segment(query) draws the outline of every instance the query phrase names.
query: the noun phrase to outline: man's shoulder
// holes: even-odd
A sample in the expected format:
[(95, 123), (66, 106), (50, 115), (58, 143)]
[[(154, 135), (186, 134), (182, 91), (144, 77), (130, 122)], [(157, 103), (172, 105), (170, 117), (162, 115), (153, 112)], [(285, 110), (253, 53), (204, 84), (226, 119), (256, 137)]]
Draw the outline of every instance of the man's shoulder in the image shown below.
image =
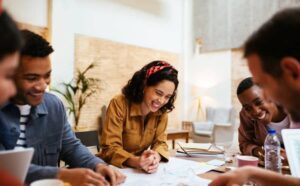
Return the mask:
[(241, 109), (240, 114), (239, 112), (240, 120), (240, 125), (248, 126), (249, 125), (251, 126), (257, 122), (251, 118), (244, 109)]
[(51, 93), (46, 92), (44, 95), (44, 102), (59, 103), (61, 103), (61, 100), (55, 95)]
[(49, 109), (50, 108), (52, 108), (63, 107), (63, 103), (62, 102), (56, 95), (49, 93), (45, 93), (44, 96), (43, 102), (42, 104)]

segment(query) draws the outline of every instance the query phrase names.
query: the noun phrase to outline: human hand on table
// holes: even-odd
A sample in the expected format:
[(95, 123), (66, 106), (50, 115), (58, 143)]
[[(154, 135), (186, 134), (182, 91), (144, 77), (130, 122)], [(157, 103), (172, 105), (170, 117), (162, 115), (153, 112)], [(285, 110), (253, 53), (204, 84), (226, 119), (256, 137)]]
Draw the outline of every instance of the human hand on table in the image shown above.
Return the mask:
[(63, 169), (60, 169), (57, 175), (57, 178), (65, 182), (69, 183), (73, 186), (83, 186), (87, 185), (94, 186), (106, 186), (111, 185), (106, 181), (105, 177), (98, 173), (97, 173), (90, 169), (84, 168), (65, 169), (61, 168)]
[(250, 179), (251, 175), (252, 169), (258, 169), (255, 167), (251, 167), (247, 166), (245, 167), (239, 168), (233, 171), (228, 172), (219, 176), (210, 183), (209, 186), (241, 186)]
[(161, 157), (158, 153), (152, 150), (145, 150), (142, 154), (140, 158), (140, 164), (139, 162), (140, 168), (141, 168), (148, 173), (153, 173), (157, 171)]
[(106, 180), (110, 182), (110, 185), (118, 185), (125, 182), (126, 176), (124, 175), (120, 172), (119, 171), (108, 166), (103, 164), (98, 164), (96, 167), (96, 172), (101, 174), (102, 176), (106, 178)]

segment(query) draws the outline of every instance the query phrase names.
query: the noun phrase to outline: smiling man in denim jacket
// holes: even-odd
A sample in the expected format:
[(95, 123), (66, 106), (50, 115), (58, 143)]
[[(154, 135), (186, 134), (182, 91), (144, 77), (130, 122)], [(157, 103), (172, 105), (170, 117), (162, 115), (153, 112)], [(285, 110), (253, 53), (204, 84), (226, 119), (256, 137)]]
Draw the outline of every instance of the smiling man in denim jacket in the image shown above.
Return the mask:
[[(55, 96), (45, 92), (46, 89), (50, 82), (51, 72), (51, 65), (49, 56), (53, 51), (51, 45), (44, 39), (40, 36), (27, 30), (23, 30), (22, 35), (25, 41), (25, 45), (21, 51), (20, 65), (17, 70), (15, 77), (15, 81), (17, 89), (17, 95), (13, 98), (11, 102), (2, 107), (0, 113), (1, 120), (0, 125), (0, 150), (11, 149), (17, 147), (33, 147), (35, 151), (32, 162), (26, 180), (27, 183), (40, 179), (47, 178), (58, 178), (70, 183), (74, 186), (79, 185), (113, 185), (121, 183), (125, 180), (125, 176), (109, 167), (100, 159), (91, 154), (88, 150), (75, 136), (68, 122), (63, 103)], [(58, 160), (64, 160), (72, 169), (57, 168)]]

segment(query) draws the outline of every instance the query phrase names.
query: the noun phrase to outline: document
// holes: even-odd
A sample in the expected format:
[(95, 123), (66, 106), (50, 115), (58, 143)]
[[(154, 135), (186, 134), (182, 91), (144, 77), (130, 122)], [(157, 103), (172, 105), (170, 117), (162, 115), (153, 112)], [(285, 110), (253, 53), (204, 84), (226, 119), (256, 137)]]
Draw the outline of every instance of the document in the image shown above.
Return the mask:
[(219, 146), (211, 143), (183, 143), (179, 142), (179, 145), (183, 148), (189, 152), (194, 152), (207, 153), (216, 154), (220, 154), (224, 153), (224, 148), (223, 146)]
[(216, 166), (213, 166), (202, 163), (171, 157), (168, 163), (160, 163), (159, 167), (157, 172), (152, 174), (145, 173), (144, 171), (130, 168), (121, 169), (117, 168), (120, 171), (127, 176), (126, 182), (122, 186), (130, 186), (134, 185), (145, 186), (161, 186), (165, 185), (172, 186), (182, 185), (193, 186), (199, 185), (203, 186), (207, 186), (211, 181), (206, 179), (201, 178), (196, 175), (201, 174), (216, 168)]

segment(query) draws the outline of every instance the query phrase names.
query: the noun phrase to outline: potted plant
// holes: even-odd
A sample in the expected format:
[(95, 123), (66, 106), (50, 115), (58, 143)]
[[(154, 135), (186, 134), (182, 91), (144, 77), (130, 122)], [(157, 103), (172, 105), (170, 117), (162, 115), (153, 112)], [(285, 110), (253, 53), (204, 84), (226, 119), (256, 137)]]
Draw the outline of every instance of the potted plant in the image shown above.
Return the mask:
[(93, 63), (83, 70), (84, 71), (77, 70), (76, 76), (68, 83), (62, 83), (64, 91), (57, 88), (51, 88), (52, 91), (56, 92), (62, 96), (65, 100), (67, 104), (67, 110), (69, 115), (73, 116), (74, 120), (74, 129), (77, 130), (81, 114), (82, 109), (89, 97), (90, 97), (94, 94), (100, 89), (99, 86), (100, 80), (96, 78), (87, 77), (87, 73), (96, 66), (95, 65), (94, 63)]

